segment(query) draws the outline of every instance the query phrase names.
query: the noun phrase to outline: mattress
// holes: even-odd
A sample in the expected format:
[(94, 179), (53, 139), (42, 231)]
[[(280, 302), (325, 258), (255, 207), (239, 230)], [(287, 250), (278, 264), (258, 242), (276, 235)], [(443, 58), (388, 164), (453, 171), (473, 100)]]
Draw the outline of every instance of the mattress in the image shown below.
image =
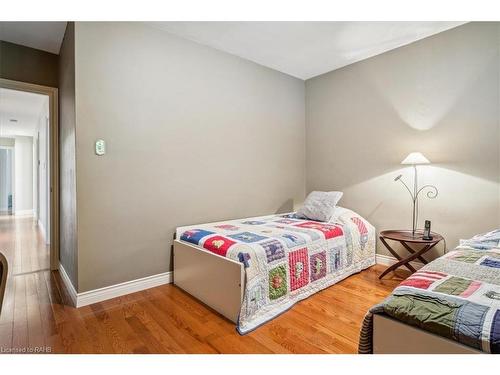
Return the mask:
[(334, 222), (326, 223), (301, 219), (294, 214), (273, 215), (182, 227), (177, 229), (177, 239), (209, 251), (219, 256), (225, 257), (243, 263), (245, 271), (245, 288), (237, 328), (240, 334), (247, 333), (292, 307), (296, 303), (323, 289), (328, 287), (351, 275), (375, 264), (375, 229), (362, 217), (350, 210), (341, 208), (335, 218)]
[(500, 353), (500, 248), (492, 248), (485, 250), (460, 245), (458, 248), (431, 262), (405, 280), (381, 303), (371, 308), (364, 320), (360, 338), (359, 353), (372, 353), (373, 314), (384, 314), (404, 323), (455, 341), (486, 353)]

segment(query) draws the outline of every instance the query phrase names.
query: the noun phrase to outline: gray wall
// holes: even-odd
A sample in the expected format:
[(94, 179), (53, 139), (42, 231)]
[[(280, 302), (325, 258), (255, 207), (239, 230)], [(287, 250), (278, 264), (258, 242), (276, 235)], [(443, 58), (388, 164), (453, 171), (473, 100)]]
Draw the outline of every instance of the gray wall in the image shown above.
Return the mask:
[(60, 112), (59, 123), (60, 154), (59, 158), (60, 170), (60, 261), (74, 286), (78, 288), (78, 269), (76, 209), (76, 166), (75, 157), (76, 153), (75, 140), (76, 119), (75, 114), (75, 56), (74, 33), (74, 24), (69, 22), (66, 30), (59, 57), (59, 79), (60, 83), (59, 92), (59, 108)]
[[(398, 165), (410, 151), (422, 151), (434, 164), (420, 168), (421, 183), (435, 183), (441, 191), (437, 200), (421, 199), (421, 220), (433, 220), (433, 229), (445, 235), (450, 248), (460, 239), (498, 226), (500, 214), (499, 61), (499, 29), (496, 23), (471, 23), (307, 81), (304, 93), (304, 82), (241, 59), (140, 24), (128, 23), (77, 23), (74, 30), (70, 22), (61, 54), (61, 261), (77, 289), (81, 292), (171, 270), (171, 236), (176, 226), (288, 210), (302, 201), (306, 190), (344, 190), (342, 204), (359, 212), (380, 229), (410, 227), (410, 201), (403, 188), (392, 179), (400, 173), (411, 180), (411, 169)], [(93, 142), (100, 137), (106, 140), (108, 153), (100, 158), (93, 153)]]
[[(78, 213), (78, 288), (80, 292), (171, 270), (171, 244), (175, 227), (195, 223), (273, 213), (279, 210), (291, 210), (293, 201), (300, 202), (304, 199), (305, 181), (305, 141), (304, 82), (244, 60), (137, 23), (76, 23), (75, 32), (76, 56), (76, 150)], [(94, 154), (93, 145), (98, 137), (107, 140), (107, 155), (99, 157)]]
[(19, 45), (3, 41), (0, 41), (0, 78), (31, 83), (53, 87), (58, 87), (58, 56), (51, 53)]
[[(496, 228), (499, 223), (499, 34), (498, 23), (471, 23), (306, 81), (307, 175), (307, 190), (343, 190), (344, 194), (341, 204), (357, 211), (375, 225), (378, 230), (411, 228), (411, 209), (409, 196), (401, 184), (392, 180), (401, 172), (408, 182), (412, 182), (411, 169), (398, 164), (410, 151), (422, 151), (434, 164), (420, 167), (420, 184), (433, 183), (440, 189), (440, 195), (436, 200), (420, 199), (420, 226), (426, 218), (432, 220), (434, 230), (445, 235), (448, 247), (456, 246), (458, 239)], [(380, 243), (377, 251), (387, 253)]]

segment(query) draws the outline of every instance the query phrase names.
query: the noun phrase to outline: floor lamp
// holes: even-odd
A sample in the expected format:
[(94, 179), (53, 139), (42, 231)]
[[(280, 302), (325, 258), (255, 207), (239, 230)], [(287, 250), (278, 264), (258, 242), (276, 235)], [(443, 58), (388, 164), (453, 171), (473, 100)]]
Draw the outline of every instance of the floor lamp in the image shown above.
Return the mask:
[(418, 186), (418, 180), (417, 165), (428, 164), (431, 162), (421, 153), (419, 152), (411, 152), (400, 164), (407, 165), (412, 165), (414, 170), (414, 180), (413, 189), (410, 189), (406, 183), (402, 179), (402, 175), (398, 175), (393, 181), (400, 181), (408, 191), (410, 194), (412, 201), (413, 208), (412, 213), (412, 236), (415, 237), (415, 233), (417, 228), (418, 214), (418, 197), (420, 193), (425, 189), (430, 189), (426, 194), (428, 198), (433, 199), (437, 197), (438, 193), (438, 189), (433, 185), (425, 185), (420, 188)]

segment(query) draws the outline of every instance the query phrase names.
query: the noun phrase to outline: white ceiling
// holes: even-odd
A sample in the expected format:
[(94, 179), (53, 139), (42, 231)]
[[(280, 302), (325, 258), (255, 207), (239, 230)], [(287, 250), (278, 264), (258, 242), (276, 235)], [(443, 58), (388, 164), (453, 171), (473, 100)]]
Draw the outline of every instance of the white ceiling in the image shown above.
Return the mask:
[(376, 55), (457, 26), (465, 22), (335, 22), (148, 22), (152, 26), (200, 43), (235, 55), (301, 79), (307, 79)]
[(42, 50), (56, 54), (59, 54), (60, 47), (62, 42), (67, 22), (0, 22), (0, 40), (1, 40), (29, 47)]
[[(146, 22), (146, 24), (157, 28), (237, 56), (302, 79), (307, 79), (353, 63), (460, 25), (465, 22), (331, 22)], [(0, 22), (0, 39), (54, 53), (59, 53), (67, 22)]]
[[(34, 136), (37, 128), (37, 121), (49, 96), (25, 92), (0, 88), (0, 137), (12, 137), (16, 135)], [(11, 119), (17, 120), (17, 122), (12, 122)]]

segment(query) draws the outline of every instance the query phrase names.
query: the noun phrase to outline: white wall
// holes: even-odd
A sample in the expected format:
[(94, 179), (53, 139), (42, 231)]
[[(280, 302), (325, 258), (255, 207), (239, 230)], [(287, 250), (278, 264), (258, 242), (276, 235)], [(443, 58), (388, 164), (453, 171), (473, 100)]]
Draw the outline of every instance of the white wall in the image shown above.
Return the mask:
[(49, 189), (50, 183), (49, 143), (49, 127), (48, 120), (49, 116), (48, 97), (47, 97), (39, 117), (37, 127), (37, 148), (36, 146), (37, 155), (35, 155), (35, 174), (37, 177), (35, 180), (35, 197), (37, 196), (36, 192), (38, 192), (38, 201), (36, 206), (39, 210), (38, 215), (38, 223), (47, 243), (50, 243), (50, 219), (49, 215), (50, 209), (50, 193)]
[(38, 209), (38, 171), (37, 167), (38, 161), (38, 136), (36, 128), (33, 135), (33, 141), (32, 145), (33, 149), (32, 156), (33, 160), (32, 164), (33, 166), (32, 170), (33, 180), (32, 178), (33, 184), (32, 188), (33, 200), (33, 215), (36, 220), (38, 220), (39, 216)]
[[(343, 190), (344, 194), (341, 204), (356, 210), (374, 224), (378, 230), (411, 228), (411, 200), (402, 185), (393, 181), (398, 174), (402, 173), (407, 182), (412, 182), (412, 170), (399, 164), (409, 152), (420, 151), (432, 161), (433, 165), (419, 167), (421, 184), (431, 183), (436, 185), (440, 192), (437, 199), (429, 200), (423, 194), (420, 200), (420, 228), (426, 218), (431, 220), (435, 231), (445, 235), (449, 249), (456, 246), (459, 240), (498, 227), (499, 207), (499, 48), (499, 23), (470, 23), (380, 55), (306, 81), (307, 173), (307, 190)], [(378, 252), (386, 254), (385, 248), (379, 243)]]
[(13, 148), (6, 148), (0, 147), (0, 211), (4, 212), (8, 210), (9, 195), (13, 194), (13, 178), (12, 180), (13, 173), (12, 169), (13, 153)]
[(33, 212), (33, 137), (23, 136), (15, 136), (14, 158), (15, 162), (15, 199), (14, 206), (16, 214), (28, 214)]

